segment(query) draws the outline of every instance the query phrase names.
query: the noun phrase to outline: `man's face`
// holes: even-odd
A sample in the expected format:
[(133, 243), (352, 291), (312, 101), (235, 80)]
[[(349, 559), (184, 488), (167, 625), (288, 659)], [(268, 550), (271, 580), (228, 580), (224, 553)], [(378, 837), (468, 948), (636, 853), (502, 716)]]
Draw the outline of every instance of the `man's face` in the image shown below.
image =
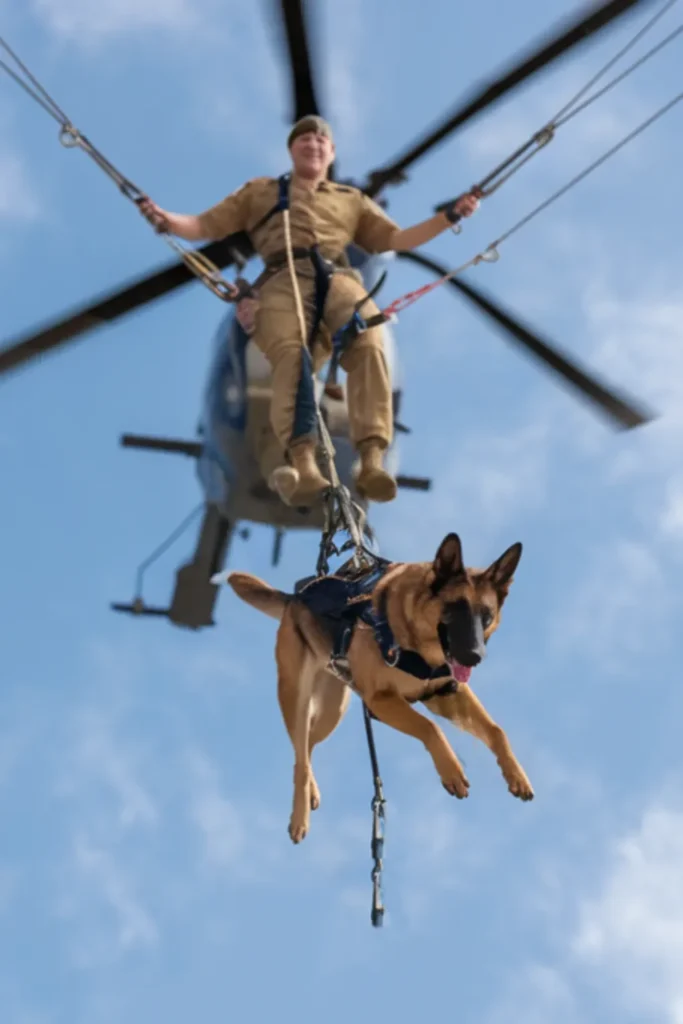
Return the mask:
[(310, 131), (296, 137), (289, 148), (295, 172), (302, 177), (311, 178), (325, 176), (334, 159), (335, 153), (334, 146), (327, 136)]

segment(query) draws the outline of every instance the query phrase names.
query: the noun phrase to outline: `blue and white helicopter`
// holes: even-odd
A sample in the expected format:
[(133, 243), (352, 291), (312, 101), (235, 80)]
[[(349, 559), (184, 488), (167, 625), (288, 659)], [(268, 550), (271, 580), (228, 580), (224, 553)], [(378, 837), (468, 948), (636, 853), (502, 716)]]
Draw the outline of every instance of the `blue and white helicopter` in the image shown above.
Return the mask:
[[(267, 425), (272, 390), (269, 364), (250, 340), (231, 305), (218, 326), (206, 382), (197, 438), (188, 440), (126, 434), (120, 439), (123, 447), (182, 454), (193, 458), (206, 505), (193, 556), (176, 573), (175, 587), (168, 608), (147, 607), (139, 596), (132, 603), (112, 605), (118, 611), (165, 617), (174, 625), (197, 629), (211, 625), (219, 588), (210, 579), (224, 568), (231, 537), (240, 523), (266, 524), (275, 530), (273, 561), (277, 562), (284, 532), (295, 529), (323, 530), (323, 508), (298, 510), (285, 506), (264, 480), (255, 452), (253, 433)], [(550, 38), (500, 76), (485, 85), (393, 163), (369, 174), (362, 190), (377, 200), (385, 187), (403, 182), (408, 167), (457, 129), (540, 70), (646, 0), (608, 0)], [(180, 260), (30, 335), (12, 341), (0, 350), (0, 377), (53, 349), (141, 307), (196, 279), (187, 263)], [(472, 285), (452, 277), (446, 282), (473, 305), (512, 341), (621, 425), (632, 426), (645, 422), (645, 417)], [(283, 27), (293, 84), (292, 120), (320, 112), (313, 83), (304, 0), (275, 0), (276, 22)], [(360, 507), (365, 507), (356, 490), (352, 471), (354, 456), (348, 437), (348, 415), (344, 395), (328, 393), (322, 379), (317, 381), (321, 408), (334, 444), (339, 477)], [(407, 260), (442, 278), (448, 270), (426, 256), (413, 252), (371, 256), (353, 247), (346, 254), (371, 292), (395, 256)], [(236, 264), (240, 271), (254, 254), (249, 238), (241, 234), (202, 247), (198, 252), (220, 269)], [(388, 322), (383, 326), (385, 350), (394, 383), (394, 407), (397, 431), (408, 430), (400, 422), (401, 390), (397, 345)], [(398, 452), (394, 443), (387, 462), (401, 487), (428, 491), (430, 480), (400, 475)], [(111, 166), (99, 159), (100, 166), (110, 174)]]

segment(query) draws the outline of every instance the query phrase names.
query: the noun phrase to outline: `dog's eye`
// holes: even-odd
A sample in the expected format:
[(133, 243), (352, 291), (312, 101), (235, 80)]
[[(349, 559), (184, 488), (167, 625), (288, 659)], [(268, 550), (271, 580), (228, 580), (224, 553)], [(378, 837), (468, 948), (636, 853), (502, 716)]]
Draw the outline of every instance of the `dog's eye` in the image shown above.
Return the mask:
[(483, 629), (486, 630), (491, 624), (493, 620), (493, 615), (489, 608), (483, 608), (481, 614), (481, 621)]

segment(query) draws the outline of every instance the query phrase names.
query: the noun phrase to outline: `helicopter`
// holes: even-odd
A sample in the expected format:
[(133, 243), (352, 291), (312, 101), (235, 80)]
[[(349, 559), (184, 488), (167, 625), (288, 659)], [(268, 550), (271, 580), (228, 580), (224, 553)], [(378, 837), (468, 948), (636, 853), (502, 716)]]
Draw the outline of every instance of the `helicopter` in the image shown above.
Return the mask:
[[(196, 437), (192, 440), (124, 433), (119, 441), (124, 448), (185, 455), (193, 460), (203, 496), (203, 516), (192, 557), (177, 570), (174, 589), (168, 607), (149, 607), (139, 595), (130, 603), (113, 603), (112, 610), (135, 615), (165, 617), (172, 625), (197, 630), (212, 625), (219, 586), (212, 581), (225, 567), (231, 540), (240, 523), (264, 524), (274, 529), (273, 564), (279, 560), (284, 534), (289, 530), (323, 530), (324, 508), (299, 509), (288, 507), (268, 485), (255, 448), (257, 431), (268, 431), (272, 388), (270, 366), (249, 336), (234, 305), (223, 315), (216, 329)], [(386, 206), (385, 188), (406, 182), (406, 169), (460, 127), (544, 67), (593, 36), (646, 0), (608, 0), (554, 34), (459, 106), (438, 125), (391, 164), (371, 172), (363, 184), (346, 181)], [(56, 348), (196, 280), (186, 262), (174, 262), (0, 349), (1, 376)], [(647, 417), (603, 385), (498, 304), (470, 284), (451, 276), (447, 282), (526, 352), (627, 428), (646, 422)], [(280, 28), (291, 72), (293, 98), (290, 121), (321, 113), (315, 85), (305, 0), (274, 0), (275, 22)], [(353, 469), (355, 455), (349, 440), (347, 407), (343, 387), (329, 387), (320, 376), (316, 381), (318, 401), (333, 443), (339, 480), (365, 515), (368, 506), (356, 492)], [(371, 255), (352, 245), (346, 255), (370, 292), (382, 285), (394, 258), (406, 259), (439, 278), (449, 272), (427, 256), (413, 251)], [(255, 255), (248, 236), (241, 233), (199, 248), (196, 252), (222, 270), (233, 265), (240, 273)], [(392, 377), (396, 433), (409, 431), (400, 421), (401, 399), (399, 353), (390, 322), (382, 324), (385, 353)], [(429, 491), (430, 479), (399, 474), (398, 447), (393, 443), (386, 464), (396, 477), (399, 488)], [(332, 167), (329, 177), (336, 179), (336, 166)]]

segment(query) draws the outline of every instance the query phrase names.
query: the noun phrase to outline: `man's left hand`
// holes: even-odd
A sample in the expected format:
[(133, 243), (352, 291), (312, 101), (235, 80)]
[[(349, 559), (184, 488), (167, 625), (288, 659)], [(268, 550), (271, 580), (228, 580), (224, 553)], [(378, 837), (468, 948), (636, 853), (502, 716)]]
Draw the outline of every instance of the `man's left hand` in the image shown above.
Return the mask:
[(236, 310), (236, 316), (240, 324), (247, 334), (251, 336), (255, 326), (255, 322), (256, 312), (258, 308), (258, 298), (251, 296), (244, 296), (237, 305)]
[(470, 217), (478, 209), (480, 204), (478, 196), (474, 193), (467, 193), (456, 200), (454, 207), (456, 213), (463, 217)]

